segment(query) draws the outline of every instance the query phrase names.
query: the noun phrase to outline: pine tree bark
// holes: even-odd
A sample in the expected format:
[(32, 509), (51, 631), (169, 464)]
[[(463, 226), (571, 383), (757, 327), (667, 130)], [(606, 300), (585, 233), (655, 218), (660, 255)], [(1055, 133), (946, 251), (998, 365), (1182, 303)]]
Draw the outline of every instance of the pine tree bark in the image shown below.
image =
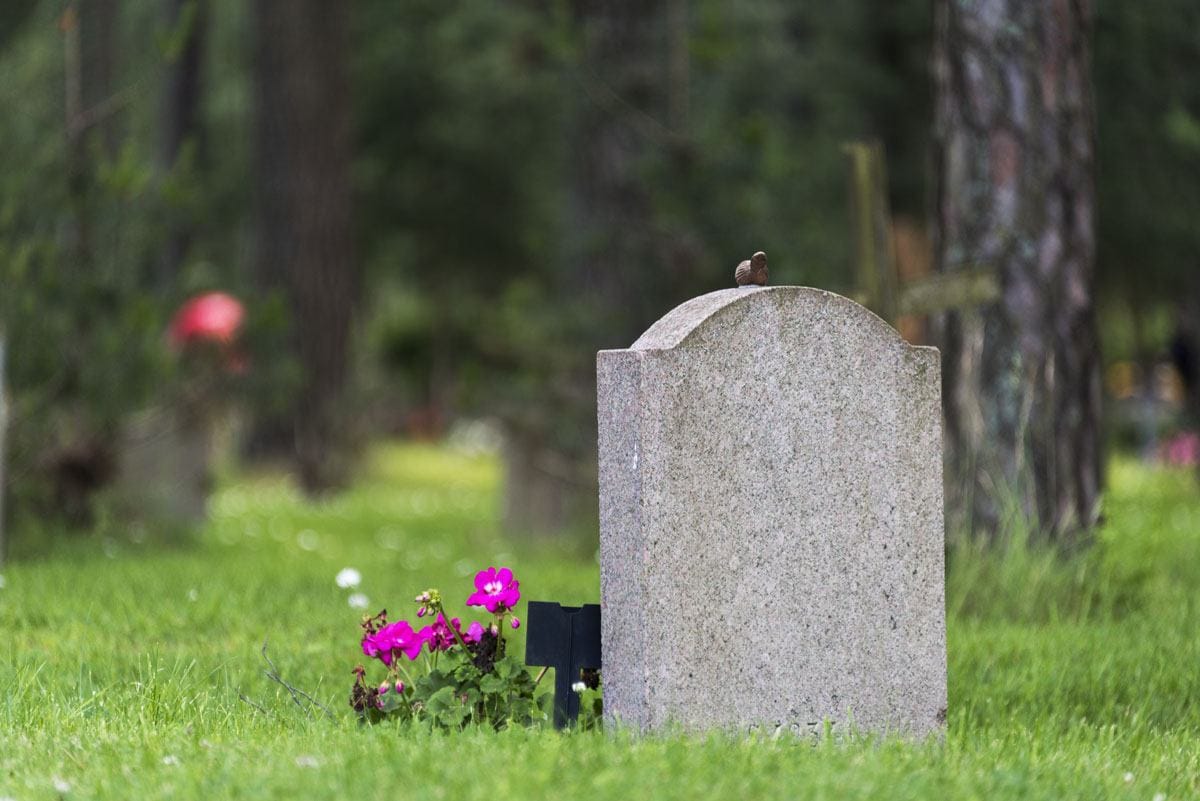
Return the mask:
[(287, 416), (298, 477), (307, 492), (320, 492), (344, 481), (347, 466), (344, 403), (348, 377), (347, 361), (358, 281), (351, 240), (350, 143), (350, 114), (346, 76), (347, 3), (318, 0), (257, 0), (255, 10), (257, 27), (258, 173), (257, 200), (259, 229), (257, 267), (260, 285), (268, 291), (281, 289), (290, 306), (294, 351), (303, 373), (300, 390)]
[(971, 3), (937, 0), (934, 66), (936, 96), (934, 231), (935, 255), (942, 270), (989, 264), (999, 271), (1003, 291), (1000, 301), (979, 311), (948, 314), (943, 326), (944, 402), (952, 510), (977, 532), (995, 535), (1016, 511), (1034, 530), (1066, 544), (1097, 522), (1102, 473), (1099, 364), (1094, 305), (1094, 139), (1088, 45), (1091, 12), (1088, 0), (981, 0)]

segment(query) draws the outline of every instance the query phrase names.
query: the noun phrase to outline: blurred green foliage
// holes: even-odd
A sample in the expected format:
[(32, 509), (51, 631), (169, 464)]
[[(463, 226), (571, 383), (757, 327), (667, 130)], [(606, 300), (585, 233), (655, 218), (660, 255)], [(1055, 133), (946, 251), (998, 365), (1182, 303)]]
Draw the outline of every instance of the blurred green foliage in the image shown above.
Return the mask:
[[(456, 411), (495, 415), (558, 450), (585, 458), (594, 444), (591, 384), (595, 349), (624, 346), (668, 308), (696, 294), (730, 285), (733, 264), (760, 247), (772, 253), (773, 281), (846, 289), (851, 285), (844, 140), (879, 137), (895, 154), (892, 185), (896, 209), (918, 216), (923, 208), (924, 146), (930, 101), (923, 68), (929, 41), (928, 10), (922, 0), (892, 3), (881, 13), (868, 3), (826, 4), (767, 1), (733, 4), (706, 0), (688, 4), (686, 120), (673, 120), (660, 104), (619, 95), (619, 78), (611, 61), (591, 61), (588, 44), (607, 23), (603, 8), (562, 2), (451, 6), (431, 2), (359, 3), (354, 68), (360, 138), (356, 168), (362, 253), (373, 292), (367, 342), (417, 402), (441, 403)], [(632, 163), (614, 157), (612, 171), (629, 171), (645, 216), (632, 220), (579, 220), (579, 161), (597, 156), (588, 150), (591, 126), (613, 126)], [(646, 92), (667, 94), (666, 56), (635, 51), (634, 47), (668, 48), (666, 3), (653, 3), (641, 16), (655, 27), (622, 53), (652, 74)], [(620, 303), (584, 289), (577, 263), (595, 253), (620, 289)], [(652, 244), (632, 251), (620, 243), (639, 236)]]
[[(156, 242), (154, 190), (133, 129), (118, 150), (108, 151), (97, 136), (87, 136), (81, 144), (90, 167), (73, 185), (70, 179), (64, 123), (62, 35), (58, 27), (58, 4), (40, 3), (9, 33), (0, 56), (0, 103), (13, 111), (0, 126), (0, 149), (7, 154), (0, 175), (0, 321), (9, 339), (8, 383), (14, 396), (10, 486), (18, 499), (33, 497), (50, 502), (35, 471), (50, 452), (112, 435), (121, 416), (151, 393), (165, 361), (155, 338), (162, 326), (161, 310), (145, 283), (144, 265)], [(78, 260), (74, 243), (85, 234), (91, 244), (89, 261)], [(80, 216), (88, 216), (87, 234), (80, 233)]]
[[(395, 408), (437, 407), (443, 415), (491, 415), (535, 429), (553, 448), (584, 457), (593, 445), (590, 384), (595, 349), (624, 346), (656, 317), (687, 297), (729, 285), (733, 264), (757, 248), (769, 251), (773, 281), (847, 290), (851, 283), (844, 141), (880, 138), (886, 150), (895, 213), (924, 217), (931, 82), (926, 74), (933, 18), (928, 0), (817, 2), (691, 0), (686, 6), (684, 83), (668, 69), (672, 4), (657, 0), (640, 10), (648, 29), (606, 62), (588, 56), (612, 3), (581, 4), (560, 0), (451, 4), (422, 0), (355, 2), (349, 68), (354, 114), (355, 250), (365, 276), (354, 365), (366, 404), (399, 418)], [(95, 130), (86, 145), (86, 191), (72, 195), (64, 117), (65, 77), (61, 1), (5, 3), (0, 22), (0, 103), (11, 110), (0, 129), (0, 320), (12, 344), (8, 382), (16, 402), (14, 474), (35, 481), (40, 450), (83, 431), (107, 438), (130, 409), (163, 399), (173, 368), (160, 337), (172, 308), (189, 293), (217, 287), (251, 298), (260, 290), (252, 274), (255, 51), (250, 7), (235, 0), (207, 0), (207, 13), (168, 27), (160, 0), (122, 0), (107, 146)], [(1198, 55), (1195, 5), (1179, 0), (1146, 5), (1104, 0), (1098, 4), (1094, 56), (1099, 144), (1099, 264), (1112, 354), (1126, 353), (1123, 318), (1130, 303), (1156, 316), (1195, 272), (1200, 206), (1200, 90), (1188, 79)], [(579, 220), (578, 168), (594, 122), (619, 126), (633, 163), (622, 166), (640, 195), (636, 234), (652, 244), (635, 252), (619, 246), (635, 236), (625, 221)], [(200, 127), (172, 164), (159, 163), (163, 77), (192, 24), (205, 25)], [(281, 358), (288, 310), (276, 297), (251, 303), (251, 324), (259, 327), (252, 394), (262, 406), (296, 387), (296, 367)], [(583, 290), (576, 271), (581, 254), (595, 253), (621, 279), (615, 299)], [(626, 60), (642, 68), (654, 102), (619, 95), (610, 67)], [(179, 274), (163, 281), (159, 264), (169, 230), (188, 229), (190, 246)], [(91, 263), (79, 264), (71, 238), (82, 213), (91, 224)], [(674, 117), (657, 100), (682, 91), (686, 115)]]
[(1200, 291), (1195, 279), (1200, 270), (1200, 136), (1200, 86), (1192, 77), (1200, 60), (1200, 6), (1179, 0), (1142, 4), (1105, 0), (1097, 4), (1093, 62), (1097, 117), (1098, 263), (1101, 289), (1106, 298), (1143, 311), (1157, 304), (1168, 304), (1184, 292)]

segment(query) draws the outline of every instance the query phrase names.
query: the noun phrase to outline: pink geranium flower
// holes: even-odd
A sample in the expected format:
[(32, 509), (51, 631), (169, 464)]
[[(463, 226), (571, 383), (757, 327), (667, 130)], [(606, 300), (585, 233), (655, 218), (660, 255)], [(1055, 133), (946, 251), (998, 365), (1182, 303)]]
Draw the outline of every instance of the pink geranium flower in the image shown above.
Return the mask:
[(366, 656), (379, 658), (385, 665), (390, 666), (396, 654), (402, 653), (410, 660), (416, 660), (425, 642), (421, 634), (416, 633), (407, 621), (398, 621), (383, 627), (362, 640), (362, 650)]
[[(422, 629), (418, 635), (427, 643), (431, 652), (447, 650), (458, 643), (454, 633), (446, 622), (444, 615), (438, 613), (435, 623)], [(466, 636), (462, 632), (459, 618), (453, 618), (450, 623), (466, 641)]]
[(476, 574), (474, 581), (476, 590), (467, 600), (469, 606), (483, 606), (491, 613), (504, 612), (514, 607), (520, 598), (519, 582), (515, 580), (512, 571), (506, 567), (499, 568), (490, 567)]
[(471, 644), (480, 642), (484, 631), (482, 624), (477, 621), (473, 621), (468, 628), (467, 632), (463, 635), (464, 641)]

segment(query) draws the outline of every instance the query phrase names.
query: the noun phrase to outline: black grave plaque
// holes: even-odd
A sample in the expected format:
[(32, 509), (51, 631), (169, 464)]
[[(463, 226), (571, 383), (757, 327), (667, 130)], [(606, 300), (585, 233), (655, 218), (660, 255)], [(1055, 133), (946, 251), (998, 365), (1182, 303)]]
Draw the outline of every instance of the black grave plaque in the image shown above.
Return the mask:
[(527, 622), (526, 665), (554, 668), (556, 677), (554, 712), (554, 726), (561, 728), (577, 719), (580, 706), (579, 694), (572, 690), (572, 684), (581, 681), (583, 669), (599, 670), (601, 666), (600, 605), (591, 604), (580, 607), (566, 607), (554, 602), (532, 601), (528, 603)]

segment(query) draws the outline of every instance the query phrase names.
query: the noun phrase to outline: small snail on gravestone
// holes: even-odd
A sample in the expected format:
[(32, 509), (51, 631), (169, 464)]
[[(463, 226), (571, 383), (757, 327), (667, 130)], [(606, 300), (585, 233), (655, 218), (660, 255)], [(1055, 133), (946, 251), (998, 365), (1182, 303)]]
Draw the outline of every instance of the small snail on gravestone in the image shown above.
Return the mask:
[(745, 286), (752, 285), (765, 286), (768, 282), (767, 256), (763, 251), (755, 252), (751, 259), (742, 261), (735, 269), (735, 281), (738, 286)]

